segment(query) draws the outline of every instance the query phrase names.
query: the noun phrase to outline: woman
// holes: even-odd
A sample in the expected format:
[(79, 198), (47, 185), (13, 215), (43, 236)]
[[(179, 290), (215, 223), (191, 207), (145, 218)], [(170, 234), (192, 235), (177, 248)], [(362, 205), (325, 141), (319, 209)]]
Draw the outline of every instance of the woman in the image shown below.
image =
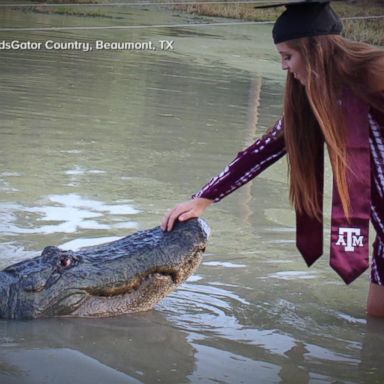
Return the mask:
[(322, 255), (323, 150), (325, 142), (330, 157), (334, 178), (332, 210), (330, 264), (348, 285), (368, 267), (368, 232), (370, 219), (376, 231), (371, 271), (371, 281), (367, 307), (368, 314), (384, 317), (384, 55), (384, 51), (365, 44), (349, 41), (339, 36), (342, 28), (340, 20), (330, 7), (328, 1), (306, 2), (289, 6), (277, 20), (273, 29), (274, 42), (282, 60), (282, 70), (288, 70), (284, 102), (284, 115), (267, 134), (239, 154), (219, 175), (215, 177), (194, 196), (192, 200), (178, 205), (165, 215), (161, 225), (164, 230), (171, 230), (176, 220), (182, 221), (201, 216), (208, 206), (220, 200), (253, 178), (285, 154), (288, 158), (290, 181), (290, 198), (296, 211), (297, 221), (297, 246), (309, 266)]

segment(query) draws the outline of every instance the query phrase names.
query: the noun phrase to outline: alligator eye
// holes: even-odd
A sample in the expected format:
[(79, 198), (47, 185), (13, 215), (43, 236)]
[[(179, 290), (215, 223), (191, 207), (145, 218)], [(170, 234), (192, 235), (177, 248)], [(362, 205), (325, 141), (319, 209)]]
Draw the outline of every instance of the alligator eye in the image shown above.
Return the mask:
[(60, 267), (65, 268), (67, 268), (71, 266), (72, 264), (72, 259), (69, 257), (65, 256), (59, 259), (61, 260), (59, 261)]

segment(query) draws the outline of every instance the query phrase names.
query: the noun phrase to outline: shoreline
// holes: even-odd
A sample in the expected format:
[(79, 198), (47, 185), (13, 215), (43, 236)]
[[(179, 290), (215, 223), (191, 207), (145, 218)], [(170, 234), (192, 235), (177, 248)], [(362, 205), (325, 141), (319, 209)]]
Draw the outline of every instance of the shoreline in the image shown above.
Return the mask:
[[(366, 1), (362, 1), (355, 3), (349, 3), (338, 1), (332, 2), (332, 7), (343, 20), (343, 36), (350, 39), (364, 42), (379, 46), (384, 46), (384, 31), (382, 27), (384, 17), (368, 19), (369, 17), (384, 16), (384, 10), (382, 5)], [(269, 9), (255, 9), (253, 4), (220, 4), (195, 3), (191, 4), (176, 5), (172, 8), (177, 11), (202, 16), (218, 17), (248, 21), (267, 21), (274, 22), (281, 13), (284, 8), (280, 7)], [(349, 19), (351, 18), (359, 18), (357, 19)]]

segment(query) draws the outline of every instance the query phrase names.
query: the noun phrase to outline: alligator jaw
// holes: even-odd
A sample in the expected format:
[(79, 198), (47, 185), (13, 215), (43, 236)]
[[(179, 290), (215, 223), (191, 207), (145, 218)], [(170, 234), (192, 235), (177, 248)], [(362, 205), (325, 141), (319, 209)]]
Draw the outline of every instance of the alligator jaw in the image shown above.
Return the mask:
[(156, 279), (168, 279), (170, 283), (176, 284), (180, 280), (177, 272), (168, 272), (154, 271), (144, 275), (135, 277), (128, 283), (123, 283), (120, 285), (114, 285), (110, 287), (94, 288), (86, 289), (86, 291), (90, 296), (97, 297), (111, 297), (129, 294), (133, 292), (138, 290), (145, 282), (150, 282)]
[(202, 260), (202, 249), (196, 253), (180, 268), (176, 271), (170, 270), (157, 270), (151, 271), (144, 275), (135, 277), (129, 284), (123, 284), (112, 287), (107, 287), (95, 289), (87, 289), (87, 298), (82, 302), (80, 307), (66, 316), (75, 317), (106, 317), (141, 311), (146, 311), (152, 309), (154, 305), (173, 291), (190, 275), (197, 269)]
[(157, 273), (148, 275), (135, 290), (131, 289), (125, 293), (106, 296), (105, 292), (99, 292), (104, 294), (96, 296), (90, 295), (83, 301), (82, 305), (68, 316), (81, 317), (107, 317), (119, 315), (127, 313), (150, 310), (159, 301), (173, 291), (176, 287), (171, 276)]

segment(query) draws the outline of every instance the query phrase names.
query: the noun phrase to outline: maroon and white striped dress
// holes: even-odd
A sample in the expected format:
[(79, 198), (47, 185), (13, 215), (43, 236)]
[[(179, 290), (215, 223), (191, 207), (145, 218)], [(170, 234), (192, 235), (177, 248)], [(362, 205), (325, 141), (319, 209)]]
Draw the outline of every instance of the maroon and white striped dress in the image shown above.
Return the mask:
[[(214, 177), (197, 193), (192, 197), (200, 197), (210, 199), (217, 202), (251, 180), (286, 154), (283, 131), (283, 120), (280, 118), (269, 132), (259, 139), (246, 149), (238, 153), (234, 160), (229, 164), (225, 168), (221, 173)], [(371, 220), (376, 232), (376, 239), (374, 243), (372, 260), (371, 265), (371, 281), (380, 285), (384, 285), (384, 114), (370, 107), (369, 119), (371, 164)]]

